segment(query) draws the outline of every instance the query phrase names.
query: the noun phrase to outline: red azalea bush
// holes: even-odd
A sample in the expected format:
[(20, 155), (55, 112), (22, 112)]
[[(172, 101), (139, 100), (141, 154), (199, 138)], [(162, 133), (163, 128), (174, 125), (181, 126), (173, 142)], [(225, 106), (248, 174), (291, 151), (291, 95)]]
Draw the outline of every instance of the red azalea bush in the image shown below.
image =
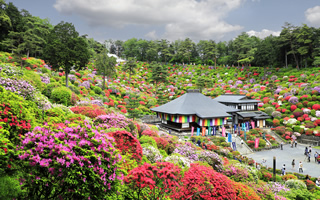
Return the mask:
[(140, 143), (137, 138), (134, 137), (130, 132), (124, 131), (115, 131), (117, 132), (113, 132), (107, 133), (114, 138), (116, 143), (116, 147), (121, 151), (122, 155), (129, 154), (131, 154), (134, 159), (139, 163), (141, 162), (142, 158), (142, 148)]
[(130, 172), (125, 178), (124, 181), (128, 189), (125, 191), (127, 196), (131, 199), (161, 199), (168, 198), (172, 190), (177, 187), (180, 181), (181, 177), (181, 168), (169, 162), (158, 162), (152, 165), (148, 163), (144, 163), (143, 165), (133, 169)]
[(291, 105), (290, 109), (291, 109), (292, 112), (297, 109), (297, 106), (295, 105)]
[(181, 181), (180, 185), (175, 190), (170, 197), (173, 199), (179, 199), (183, 200), (190, 199), (222, 200), (225, 199), (232, 200), (236, 199), (236, 191), (232, 186), (231, 188), (232, 181), (224, 175), (221, 174), (215, 171), (210, 167), (201, 165), (197, 163), (191, 163), (191, 167), (186, 171), (184, 176)]
[(273, 126), (277, 127), (278, 126), (280, 125), (280, 121), (278, 119), (274, 119), (273, 122)]
[(318, 104), (314, 104), (312, 107), (312, 109), (316, 110), (320, 110), (320, 105)]
[(142, 135), (144, 135), (152, 137), (159, 137), (157, 133), (155, 133), (157, 132), (150, 129), (148, 129), (144, 130), (141, 134)]
[(163, 150), (167, 151), (168, 145), (168, 141), (166, 139), (159, 137), (153, 137), (157, 144), (157, 146), (159, 149), (163, 149)]
[(94, 104), (90, 106), (76, 106), (69, 109), (74, 112), (76, 114), (81, 114), (93, 119), (100, 115), (106, 115), (105, 109), (95, 104)]

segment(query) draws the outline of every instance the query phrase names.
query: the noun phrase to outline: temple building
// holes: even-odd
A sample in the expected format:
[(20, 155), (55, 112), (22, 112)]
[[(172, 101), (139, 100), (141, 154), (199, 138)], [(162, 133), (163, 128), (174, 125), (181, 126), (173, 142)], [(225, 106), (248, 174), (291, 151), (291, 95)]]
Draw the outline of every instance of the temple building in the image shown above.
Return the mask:
[(234, 120), (234, 124), (239, 124), (247, 122), (254, 122), (256, 128), (257, 127), (262, 128), (266, 126), (265, 120), (272, 117), (267, 114), (263, 112), (258, 110), (258, 106), (259, 100), (250, 99), (244, 95), (226, 94), (218, 96), (214, 100), (216, 101), (232, 108), (237, 109), (239, 110), (236, 115)]
[(163, 126), (179, 131), (189, 130), (193, 127), (206, 127), (220, 126), (229, 124), (231, 126), (233, 123), (232, 119), (234, 119), (237, 111), (239, 110), (225, 105), (211, 98), (204, 95), (197, 90), (187, 90), (187, 93), (178, 98), (158, 107), (150, 109), (158, 114), (157, 115), (161, 120)]
[(197, 90), (187, 90), (187, 93), (178, 98), (158, 107), (150, 109), (158, 114), (157, 115), (161, 120), (162, 126), (178, 131), (186, 131), (191, 129), (191, 127), (197, 128), (220, 127), (228, 127), (232, 129), (235, 125), (240, 126), (241, 123), (249, 122), (256, 127), (265, 127), (265, 119), (270, 118), (270, 116), (263, 112), (258, 110), (258, 100), (249, 99), (244, 95), (237, 95), (229, 94), (221, 95), (213, 99), (204, 95)]

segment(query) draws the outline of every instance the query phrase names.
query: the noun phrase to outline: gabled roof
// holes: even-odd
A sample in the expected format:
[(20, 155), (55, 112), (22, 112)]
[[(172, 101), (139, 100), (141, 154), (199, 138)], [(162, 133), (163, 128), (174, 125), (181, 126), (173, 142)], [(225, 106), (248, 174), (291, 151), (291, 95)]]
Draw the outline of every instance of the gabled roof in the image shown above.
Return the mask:
[(261, 111), (244, 111), (242, 112), (237, 112), (237, 115), (238, 113), (241, 117), (246, 118), (262, 119), (266, 119), (271, 118), (269, 115)]
[(219, 96), (214, 99), (215, 100), (222, 103), (238, 103), (236, 104), (241, 103), (256, 103), (260, 102), (259, 100), (249, 99), (244, 95), (228, 94), (224, 94)]
[(151, 110), (157, 112), (170, 114), (189, 115), (196, 115), (201, 118), (209, 118), (228, 117), (233, 116), (228, 113), (240, 111), (239, 110), (224, 105), (204, 95), (197, 90), (188, 90), (186, 94), (182, 95), (182, 96), (156, 108), (152, 108)]

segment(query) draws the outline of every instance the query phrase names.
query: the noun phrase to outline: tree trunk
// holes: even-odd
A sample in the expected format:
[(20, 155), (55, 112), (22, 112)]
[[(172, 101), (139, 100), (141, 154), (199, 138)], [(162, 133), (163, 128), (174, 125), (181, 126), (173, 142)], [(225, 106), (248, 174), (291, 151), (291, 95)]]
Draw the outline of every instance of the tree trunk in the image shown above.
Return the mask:
[(286, 68), (288, 68), (287, 57), (287, 51), (285, 49), (285, 64)]
[(105, 69), (104, 67), (103, 78), (103, 90), (105, 90)]
[(297, 59), (295, 53), (293, 53), (294, 58), (297, 66), (296, 66), (299, 71), (299, 64)]
[(27, 52), (27, 58), (29, 58), (29, 49)]
[(215, 62), (215, 71), (216, 69), (216, 57), (214, 58)]
[(66, 82), (66, 87), (68, 87), (68, 70), (65, 70)]

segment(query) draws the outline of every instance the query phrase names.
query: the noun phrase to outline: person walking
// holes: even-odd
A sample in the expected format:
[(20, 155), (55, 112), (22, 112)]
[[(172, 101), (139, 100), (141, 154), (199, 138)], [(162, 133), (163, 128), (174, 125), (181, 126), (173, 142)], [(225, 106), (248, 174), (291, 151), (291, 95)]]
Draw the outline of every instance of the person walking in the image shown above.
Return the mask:
[(295, 140), (295, 147), (297, 147), (297, 140)]
[(201, 146), (201, 141), (202, 140), (198, 139), (197, 144), (200, 148)]
[(281, 142), (280, 147), (281, 150), (283, 150), (283, 142)]
[(310, 146), (309, 146), (309, 151), (310, 155), (312, 151), (312, 147)]
[(311, 154), (311, 152), (309, 152), (308, 155), (308, 162), (310, 162)]
[(285, 169), (286, 171), (285, 164), (283, 164), (282, 171), (282, 175), (285, 175)]
[(300, 172), (303, 173), (303, 165), (301, 161), (299, 163), (299, 174)]
[(294, 143), (293, 139), (291, 139), (291, 148), (293, 148), (293, 145)]
[(307, 156), (307, 155), (309, 151), (308, 150), (308, 146), (307, 148), (306, 146), (304, 155)]
[(316, 162), (317, 162), (317, 158), (319, 155), (317, 151), (314, 155), (315, 161)]
[(295, 159), (293, 159), (292, 162), (292, 168), (294, 171), (295, 163)]

